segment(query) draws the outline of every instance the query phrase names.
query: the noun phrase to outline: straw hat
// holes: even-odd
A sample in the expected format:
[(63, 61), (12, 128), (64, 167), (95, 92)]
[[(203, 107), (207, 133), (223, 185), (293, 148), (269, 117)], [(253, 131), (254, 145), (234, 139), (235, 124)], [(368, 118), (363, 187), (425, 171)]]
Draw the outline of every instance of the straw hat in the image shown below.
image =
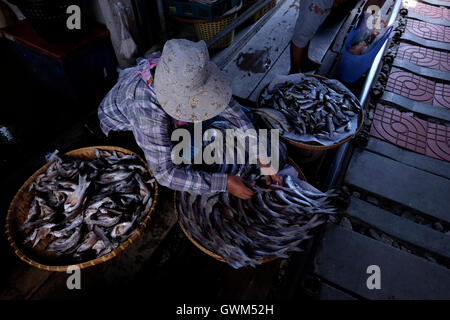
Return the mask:
[(211, 118), (222, 112), (228, 105), (230, 101), (232, 92), (231, 85), (226, 77), (213, 62), (210, 61), (205, 41), (193, 42), (183, 39), (173, 39), (166, 42), (155, 73), (154, 87), (158, 101), (164, 111), (177, 120), (191, 122), (203, 121)]

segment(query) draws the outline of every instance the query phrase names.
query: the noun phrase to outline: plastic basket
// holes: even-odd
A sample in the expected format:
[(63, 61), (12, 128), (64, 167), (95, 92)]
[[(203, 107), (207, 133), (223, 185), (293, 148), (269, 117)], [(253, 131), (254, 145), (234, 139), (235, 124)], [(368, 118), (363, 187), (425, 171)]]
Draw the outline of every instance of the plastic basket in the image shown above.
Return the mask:
[[(199, 40), (203, 40), (206, 42), (208, 41), (219, 32), (237, 18), (237, 13), (233, 13), (235, 14), (228, 15), (216, 20), (208, 22), (195, 23), (194, 26), (196, 34)], [(228, 47), (232, 43), (234, 36), (234, 30), (229, 33), (229, 34), (225, 36), (212, 46), (211, 45), (210, 49), (222, 49)]]
[(337, 75), (339, 79), (347, 83), (352, 83), (358, 80), (371, 66), (377, 54), (385, 42), (389, 37), (392, 30), (392, 25), (388, 28), (383, 36), (369, 52), (361, 55), (354, 55), (348, 52), (348, 49), (357, 35), (362, 24), (362, 15), (360, 15), (355, 25), (347, 37), (338, 65), (337, 71)]

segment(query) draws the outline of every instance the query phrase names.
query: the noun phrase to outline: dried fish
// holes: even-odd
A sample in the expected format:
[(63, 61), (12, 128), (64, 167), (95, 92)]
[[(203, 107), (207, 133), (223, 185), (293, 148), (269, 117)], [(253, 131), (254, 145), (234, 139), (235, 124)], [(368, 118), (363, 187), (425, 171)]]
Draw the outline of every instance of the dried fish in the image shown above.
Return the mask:
[(79, 240), (81, 236), (81, 228), (79, 227), (73, 232), (69, 238), (63, 238), (56, 240), (52, 242), (47, 246), (47, 250), (50, 251), (56, 251), (60, 253), (65, 253), (63, 252), (67, 251), (75, 246)]
[(252, 111), (253, 112), (261, 115), (266, 118), (271, 119), (269, 120), (276, 123), (280, 126), (286, 131), (288, 132), (292, 130), (291, 125), (290, 125), (288, 120), (284, 114), (274, 109), (268, 108), (258, 108), (256, 109), (251, 109)]
[(24, 245), (33, 248), (45, 239), (45, 250), (50, 251), (70, 262), (70, 259), (78, 261), (106, 254), (118, 246), (130, 234), (139, 226), (152, 206), (154, 197), (155, 180), (151, 178), (148, 172), (137, 157), (103, 150), (96, 150), (97, 158), (89, 161), (65, 156), (60, 157), (56, 156), (45, 172), (39, 175), (31, 185), (30, 191), (37, 191), (36, 196), (31, 200), (28, 214), (23, 224), (19, 227)]
[(323, 139), (328, 139), (333, 140), (335, 132), (342, 133), (346, 125), (360, 113), (361, 108), (355, 97), (332, 81), (328, 80), (321, 80), (314, 78), (306, 78), (300, 83), (294, 83), (288, 82), (276, 85), (271, 91), (267, 88), (262, 92), (259, 103), (260, 108), (252, 109), (252, 111), (262, 116), (271, 127), (283, 129), (287, 132), (293, 131), (300, 136), (310, 134)]
[(86, 176), (84, 176), (80, 175), (79, 177), (78, 184), (75, 190), (68, 196), (64, 205), (65, 214), (68, 215), (72, 212), (80, 207), (84, 201), (86, 192), (90, 184), (90, 182), (86, 180)]
[(135, 220), (135, 218), (131, 221), (122, 223), (115, 225), (112, 231), (111, 232), (111, 237), (114, 238), (125, 235), (131, 228)]
[(300, 251), (299, 245), (305, 240), (311, 238), (313, 229), (324, 222), (326, 215), (333, 214), (335, 210), (330, 203), (330, 198), (335, 195), (331, 193), (314, 192), (307, 183), (298, 184), (289, 176), (282, 177), (286, 186), (265, 185), (265, 181), (255, 169), (247, 171), (244, 177), (247, 181), (254, 182), (253, 189), (256, 193), (251, 199), (243, 200), (235, 197), (226, 192), (209, 195), (190, 194), (185, 192), (178, 192), (177, 212), (183, 225), (192, 238), (209, 250), (219, 255), (233, 268), (239, 268), (245, 266), (256, 266), (261, 259), (282, 257), (287, 258), (289, 252)]
[(95, 233), (96, 232), (90, 231), (86, 236), (82, 244), (77, 248), (76, 252), (79, 253), (84, 252), (87, 250), (91, 249), (98, 240), (98, 238)]

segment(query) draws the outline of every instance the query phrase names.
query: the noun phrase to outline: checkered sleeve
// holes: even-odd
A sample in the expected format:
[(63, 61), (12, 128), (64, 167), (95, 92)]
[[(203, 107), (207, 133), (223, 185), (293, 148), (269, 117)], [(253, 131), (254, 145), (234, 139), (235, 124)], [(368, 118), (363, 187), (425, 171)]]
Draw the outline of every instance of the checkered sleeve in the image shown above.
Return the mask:
[(115, 85), (105, 97), (101, 103), (98, 110), (98, 117), (100, 122), (100, 126), (105, 135), (108, 135), (110, 131), (123, 131), (130, 130), (130, 124), (126, 116), (121, 109), (122, 105), (116, 101), (119, 101), (118, 97), (120, 86), (122, 85), (120, 82)]
[(172, 158), (172, 150), (173, 144), (170, 131), (171, 123), (171, 117), (163, 111), (161, 107), (157, 104), (153, 90), (149, 89), (142, 81), (141, 87), (136, 89), (136, 96), (134, 100), (132, 111), (130, 113), (131, 126), (137, 143), (143, 151), (147, 161), (158, 182), (162, 185), (174, 190), (184, 191), (192, 193), (210, 193), (226, 191), (227, 181), (227, 174), (209, 173), (184, 168), (173, 163)]
[[(246, 137), (250, 144), (247, 143), (246, 146), (248, 149), (249, 153), (258, 157), (258, 148), (259, 138), (255, 128), (253, 124), (241, 107), (239, 103), (234, 99), (232, 99), (229, 105), (220, 115), (232, 125), (235, 129), (240, 129), (244, 132), (236, 132), (236, 135), (243, 134), (245, 139)], [(256, 131), (248, 131), (251, 129)]]
[(251, 121), (247, 116), (240, 106), (240, 105), (236, 100), (232, 98), (228, 106), (220, 115), (222, 117), (228, 122), (235, 128), (244, 130), (251, 129), (255, 129)]

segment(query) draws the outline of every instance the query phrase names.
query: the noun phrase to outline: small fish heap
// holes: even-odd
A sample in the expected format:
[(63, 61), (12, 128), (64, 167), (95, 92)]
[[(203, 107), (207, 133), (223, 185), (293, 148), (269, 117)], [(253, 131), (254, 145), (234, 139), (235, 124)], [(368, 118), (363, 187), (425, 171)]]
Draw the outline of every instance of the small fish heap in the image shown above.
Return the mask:
[(324, 193), (308, 190), (295, 183), (289, 175), (283, 176), (284, 186), (272, 185), (263, 187), (264, 178), (252, 172), (245, 180), (256, 182), (252, 189), (257, 192), (251, 199), (243, 200), (233, 196), (226, 192), (207, 195), (199, 195), (182, 192), (177, 192), (177, 210), (180, 221), (192, 238), (207, 249), (223, 258), (225, 262), (236, 269), (245, 266), (255, 266), (263, 260), (273, 258), (287, 258), (287, 252), (300, 251), (299, 244), (303, 241), (312, 237), (310, 232), (325, 221), (326, 215), (335, 213), (334, 207), (330, 205), (330, 198), (335, 195), (331, 192)]
[(321, 80), (314, 78), (306, 78), (300, 83), (295, 83), (289, 82), (277, 84), (270, 92), (267, 86), (260, 96), (259, 104), (260, 108), (252, 110), (259, 114), (273, 127), (289, 132), (294, 130), (297, 135), (301, 136), (309, 134), (321, 139), (328, 139), (332, 140), (336, 132), (343, 133), (351, 131), (350, 120), (360, 113), (361, 108), (355, 97), (348, 91), (334, 82), (329, 80)]
[(37, 177), (30, 186), (29, 191), (36, 191), (36, 196), (31, 200), (30, 207), (26, 221), (18, 228), (23, 238), (24, 245), (30, 249), (38, 247), (47, 252), (53, 252), (62, 259), (79, 261), (88, 260), (105, 255), (115, 249), (137, 229), (148, 213), (153, 203), (155, 182), (137, 156), (124, 154), (120, 152), (100, 150), (96, 149), (96, 159), (90, 160), (83, 160), (66, 156), (54, 158), (46, 171)]

